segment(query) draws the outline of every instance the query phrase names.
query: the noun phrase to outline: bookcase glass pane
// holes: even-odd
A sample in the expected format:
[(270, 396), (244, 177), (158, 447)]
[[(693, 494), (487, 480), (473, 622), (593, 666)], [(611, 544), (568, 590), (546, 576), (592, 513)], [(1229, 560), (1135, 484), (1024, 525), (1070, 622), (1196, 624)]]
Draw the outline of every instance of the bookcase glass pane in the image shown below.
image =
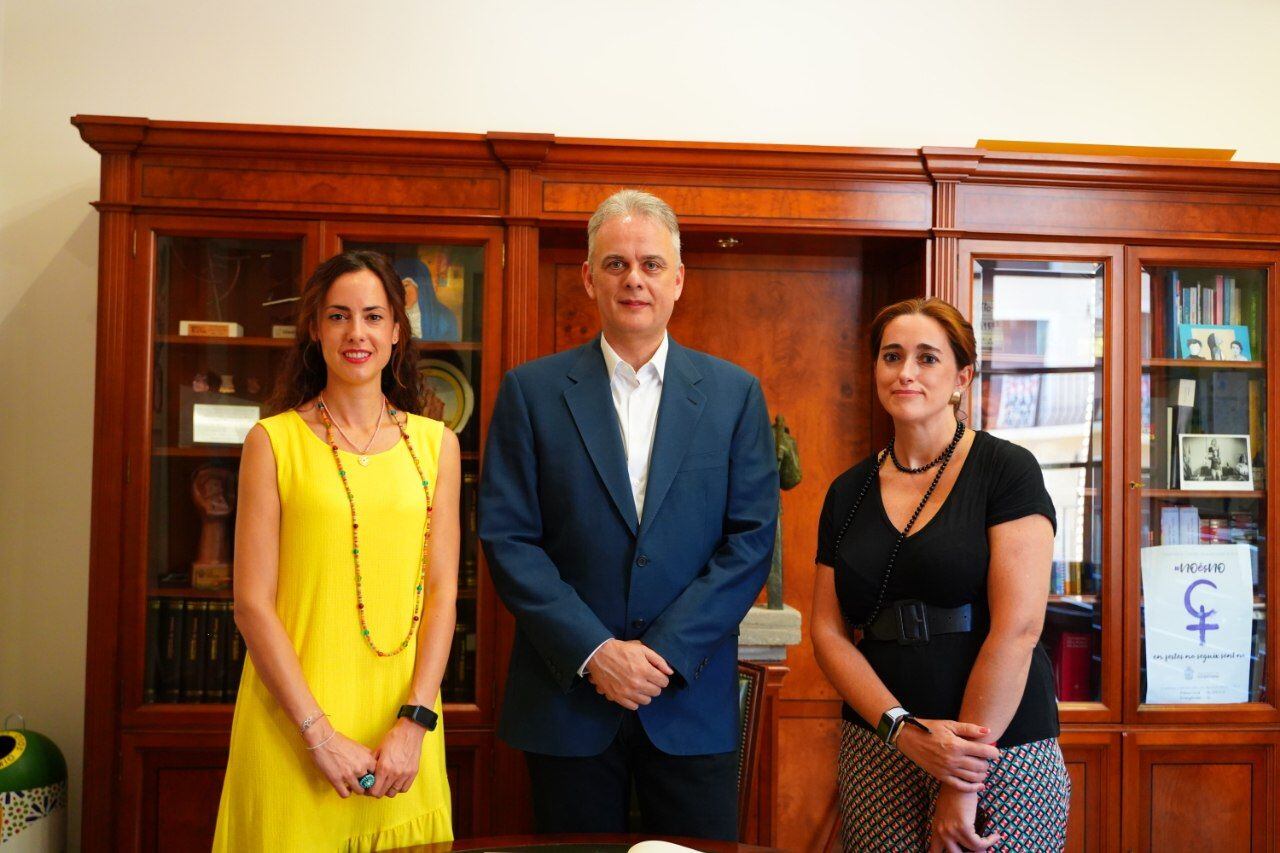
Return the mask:
[(1266, 422), (1267, 380), (1265, 360), (1267, 272), (1261, 268), (1141, 266), (1141, 499), (1142, 647), (1140, 698), (1146, 704), (1215, 704), (1266, 700)]
[(480, 341), (482, 332), (482, 301), (484, 266), (484, 248), (479, 246), (359, 241), (344, 240), (344, 250), (367, 250), (380, 252), (390, 259), (406, 287), (406, 307), (415, 338), (424, 341)]
[[(301, 239), (282, 240), (158, 235), (155, 248), (155, 328), (158, 335), (182, 335), (182, 323), (197, 324), (190, 332), (208, 335), (272, 337), (272, 325), (293, 325), (300, 282), (303, 247)], [(217, 324), (230, 324), (230, 332), (220, 330)]]
[(231, 566), (233, 559), (236, 483), (241, 443), (249, 428), (262, 414), (284, 354), (290, 344), (301, 279), (302, 241), (156, 235), (153, 277), (155, 305), (151, 400), (151, 446), (144, 701), (171, 703), (234, 703), (245, 647), (232, 618)]
[(476, 701), (477, 599), (478, 533), (476, 515), (480, 421), (477, 407), (480, 396), (483, 289), (484, 285), (484, 250), (482, 246), (366, 240), (343, 240), (343, 249), (375, 251), (388, 257), (406, 287), (406, 306), (418, 349), (418, 365), (426, 396), (425, 416), (444, 421), (457, 435), (464, 458), (461, 497), (462, 538), (459, 559), (457, 624), (441, 690), (444, 702), (471, 704)]
[(1042, 639), (1053, 663), (1058, 699), (1062, 701), (1100, 701), (1102, 662), (1103, 491), (1102, 487), (1105, 266), (1102, 262), (1011, 259), (977, 259), (973, 269), (973, 313), (979, 348), (978, 373), (973, 386), (973, 426), (1029, 449), (1040, 462), (1046, 487), (1056, 508), (1057, 522), (1050, 581), (1050, 595)]

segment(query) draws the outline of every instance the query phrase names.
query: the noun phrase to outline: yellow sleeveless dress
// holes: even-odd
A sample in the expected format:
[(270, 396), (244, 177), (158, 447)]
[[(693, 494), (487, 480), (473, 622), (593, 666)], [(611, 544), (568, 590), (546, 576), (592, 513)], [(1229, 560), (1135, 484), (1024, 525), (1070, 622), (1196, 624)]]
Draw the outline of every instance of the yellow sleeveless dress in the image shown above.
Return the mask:
[[(363, 641), (356, 605), (350, 508), (329, 447), (293, 410), (261, 421), (274, 451), (281, 508), (277, 612), (297, 652), (308, 686), (340, 732), (373, 750), (395, 722), (398, 708), (406, 702), (415, 662), (416, 636), (406, 650), (391, 658), (377, 656)], [(343, 800), (315, 766), (293, 721), (281, 709), (257, 675), (251, 658), (246, 661), (235, 708), (228, 761), (213, 846), (213, 851), (370, 851), (452, 840), (450, 797), (445, 768), (443, 722), (423, 738), (420, 770), (410, 790), (393, 798), (353, 795)], [(362, 467), (352, 453), (341, 452), (358, 513), (366, 620), (374, 642), (385, 651), (397, 647), (411, 623), (425, 518), (423, 489), (403, 440)], [(442, 423), (410, 414), (406, 428), (433, 492), (443, 432)]]

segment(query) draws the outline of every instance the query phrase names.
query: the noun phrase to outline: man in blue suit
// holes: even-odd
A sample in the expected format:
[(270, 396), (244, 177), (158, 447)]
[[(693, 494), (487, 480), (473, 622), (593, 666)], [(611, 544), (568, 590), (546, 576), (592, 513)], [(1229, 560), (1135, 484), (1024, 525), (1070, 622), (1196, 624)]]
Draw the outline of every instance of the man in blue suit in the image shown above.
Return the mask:
[(763, 586), (770, 564), (777, 518), (778, 477), (771, 429), (759, 381), (729, 362), (681, 347), (665, 331), (684, 284), (677, 219), (666, 202), (646, 193), (625, 189), (603, 202), (590, 220), (583, 284), (599, 309), (602, 333), (585, 346), (523, 364), (504, 376), (489, 431), (479, 499), (479, 531), (497, 591), (517, 621), (499, 735), (527, 755), (539, 832), (626, 832), (631, 789), (635, 787), (644, 833), (736, 839), (737, 626)]

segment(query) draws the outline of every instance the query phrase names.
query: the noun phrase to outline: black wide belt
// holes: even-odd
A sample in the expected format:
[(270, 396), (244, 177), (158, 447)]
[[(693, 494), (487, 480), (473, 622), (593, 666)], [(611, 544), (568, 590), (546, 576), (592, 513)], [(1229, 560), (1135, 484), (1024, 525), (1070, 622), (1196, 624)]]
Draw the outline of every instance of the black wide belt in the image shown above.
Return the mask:
[(901, 645), (920, 645), (928, 643), (933, 635), (968, 632), (973, 630), (972, 606), (967, 604), (954, 608), (940, 608), (918, 600), (899, 600), (885, 606), (874, 621), (865, 629), (868, 636), (876, 641), (895, 642)]

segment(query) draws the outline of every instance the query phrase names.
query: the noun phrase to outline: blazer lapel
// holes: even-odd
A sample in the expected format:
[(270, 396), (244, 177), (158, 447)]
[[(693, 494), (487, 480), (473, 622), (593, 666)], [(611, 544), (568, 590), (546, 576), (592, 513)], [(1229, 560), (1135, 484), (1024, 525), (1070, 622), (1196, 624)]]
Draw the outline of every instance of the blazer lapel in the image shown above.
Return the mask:
[(669, 347), (644, 503), (644, 512), (640, 533), (644, 533), (651, 525), (672, 483), (691, 442), (694, 431), (705, 407), (705, 395), (695, 387), (702, 378), (682, 348), (671, 339)]
[(564, 397), (589, 455), (610, 496), (633, 535), (637, 532), (638, 524), (634, 499), (631, 491), (624, 449), (598, 336), (594, 341), (583, 346), (581, 355), (568, 375), (576, 383), (564, 391)]

